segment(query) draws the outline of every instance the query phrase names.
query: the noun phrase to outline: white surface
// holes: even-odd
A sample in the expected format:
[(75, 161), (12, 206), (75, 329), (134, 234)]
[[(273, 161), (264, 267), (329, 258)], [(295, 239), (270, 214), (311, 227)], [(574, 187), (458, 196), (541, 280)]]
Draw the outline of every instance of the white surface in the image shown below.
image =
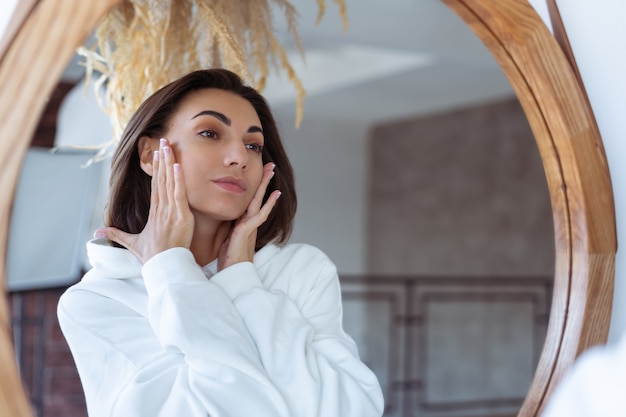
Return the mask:
[(67, 93), (59, 109), (57, 131), (55, 142), (55, 146), (98, 146), (112, 140), (113, 129), (108, 117), (102, 110), (97, 101), (92, 83), (86, 87), (84, 79)]
[(545, 0), (528, 0), (528, 1), (542, 19), (548, 28), (553, 32), (550, 18), (549, 11), (547, 4)]
[(311, 117), (304, 120), (300, 129), (296, 131), (289, 122), (284, 124), (283, 129), (295, 174), (298, 197), (298, 208), (292, 241), (309, 243), (323, 248), (343, 273), (363, 273), (365, 264), (366, 234), (367, 150), (366, 126), (360, 126), (334, 120), (315, 119)]
[[(408, 71), (412, 71), (432, 64), (434, 60), (430, 55), (411, 52), (395, 51), (384, 48), (377, 48), (346, 44), (335, 47), (329, 46), (318, 49), (314, 47), (306, 50), (306, 62), (302, 61), (300, 55), (294, 52), (289, 55), (295, 72), (306, 88), (308, 97), (328, 93), (338, 88), (344, 89)], [(290, 83), (284, 83), (284, 77), (274, 74), (268, 78), (266, 89), (263, 94), (273, 105), (288, 103), (292, 106), (297, 92)]]
[(3, 36), (7, 26), (13, 13), (14, 12), (18, 2), (18, 0), (0, 0), (0, 10), (3, 10), (0, 14), (0, 37)]
[(13, 291), (62, 286), (76, 281), (80, 276), (85, 254), (85, 242), (90, 237), (88, 227), (98, 186), (99, 172), (99, 165), (93, 165), (87, 168), (80, 167), (92, 156), (84, 153), (50, 153), (47, 149), (31, 148), (26, 155), (15, 198), (10, 224), (7, 263), (7, 290)]

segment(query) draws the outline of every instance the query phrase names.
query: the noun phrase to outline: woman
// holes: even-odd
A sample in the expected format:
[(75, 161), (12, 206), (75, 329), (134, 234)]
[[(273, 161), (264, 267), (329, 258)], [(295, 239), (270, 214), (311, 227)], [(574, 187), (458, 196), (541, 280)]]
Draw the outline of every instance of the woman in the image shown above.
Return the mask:
[(268, 105), (259, 94), (226, 69), (195, 71), (158, 90), (141, 105), (129, 122), (113, 159), (106, 227), (98, 230), (87, 246), (92, 269), (61, 297), (58, 308), (59, 322), (74, 357), (85, 393), (89, 416), (212, 416), (285, 416), (362, 417), (382, 415), (383, 400), (379, 383), (371, 371), (359, 360), (355, 344), (342, 328), (341, 295), (335, 266), (322, 252), (308, 245), (288, 244), (296, 203), (293, 174)]

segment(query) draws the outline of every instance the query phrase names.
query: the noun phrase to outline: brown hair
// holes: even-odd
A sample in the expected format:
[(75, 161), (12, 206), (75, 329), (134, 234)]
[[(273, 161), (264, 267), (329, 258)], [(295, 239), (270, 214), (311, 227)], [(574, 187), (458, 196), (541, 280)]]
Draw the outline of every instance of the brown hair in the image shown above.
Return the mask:
[(275, 172), (264, 198), (264, 202), (273, 190), (278, 189), (282, 193), (268, 219), (258, 230), (256, 246), (257, 250), (273, 241), (280, 244), (285, 243), (291, 234), (297, 203), (294, 180), (293, 170), (283, 146), (274, 118), (267, 102), (254, 88), (244, 85), (240, 77), (231, 71), (223, 69), (210, 69), (193, 71), (156, 91), (140, 105), (127, 124), (111, 162), (110, 190), (105, 222), (107, 226), (112, 226), (129, 233), (139, 234), (146, 225), (150, 206), (151, 178), (141, 169), (138, 148), (138, 141), (143, 135), (158, 139), (166, 132), (172, 115), (181, 101), (192, 92), (203, 89), (212, 88), (228, 91), (238, 95), (248, 101), (254, 108), (260, 120), (265, 139), (262, 157), (263, 163), (272, 162), (276, 164)]

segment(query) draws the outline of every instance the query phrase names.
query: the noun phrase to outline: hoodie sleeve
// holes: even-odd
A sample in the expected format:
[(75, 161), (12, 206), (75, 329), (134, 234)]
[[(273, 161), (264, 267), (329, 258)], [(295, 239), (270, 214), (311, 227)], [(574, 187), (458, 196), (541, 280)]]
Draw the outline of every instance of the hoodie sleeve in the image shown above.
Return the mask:
[[(148, 291), (147, 320), (144, 312), (138, 312), (125, 303), (133, 289), (131, 279), (86, 279), (65, 292), (60, 300), (57, 311), (59, 323), (74, 357), (84, 390), (90, 417), (169, 417), (174, 416), (197, 417), (242, 417), (246, 416), (291, 417), (283, 396), (273, 385), (262, 366), (254, 343), (232, 303), (221, 288), (207, 279), (189, 251), (181, 248), (174, 248), (157, 255), (143, 266), (143, 280)], [(118, 293), (126, 293), (126, 298), (120, 298)]]
[[(383, 415), (383, 397), (377, 378), (359, 359), (355, 342), (343, 331), (341, 295), (338, 277), (334, 264), (320, 251), (312, 247), (305, 246), (293, 254), (290, 264), (295, 266), (289, 269), (291, 287), (298, 287), (299, 291), (290, 291), (289, 295), (280, 290), (267, 290), (262, 284), (256, 268), (252, 263), (239, 263), (215, 275), (211, 280), (223, 289), (233, 303), (255, 343), (263, 366), (268, 376), (285, 400), (292, 416), (321, 416), (362, 417)], [(287, 273), (283, 270), (276, 273)]]

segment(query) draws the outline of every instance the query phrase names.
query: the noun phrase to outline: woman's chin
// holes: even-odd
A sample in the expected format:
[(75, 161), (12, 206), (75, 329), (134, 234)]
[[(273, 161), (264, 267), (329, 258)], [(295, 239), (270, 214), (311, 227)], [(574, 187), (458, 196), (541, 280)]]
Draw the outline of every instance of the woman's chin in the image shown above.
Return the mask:
[(212, 211), (192, 209), (192, 211), (196, 220), (204, 219), (216, 221), (221, 222), (228, 222), (236, 220), (240, 218), (245, 212), (245, 210), (210, 210)]

